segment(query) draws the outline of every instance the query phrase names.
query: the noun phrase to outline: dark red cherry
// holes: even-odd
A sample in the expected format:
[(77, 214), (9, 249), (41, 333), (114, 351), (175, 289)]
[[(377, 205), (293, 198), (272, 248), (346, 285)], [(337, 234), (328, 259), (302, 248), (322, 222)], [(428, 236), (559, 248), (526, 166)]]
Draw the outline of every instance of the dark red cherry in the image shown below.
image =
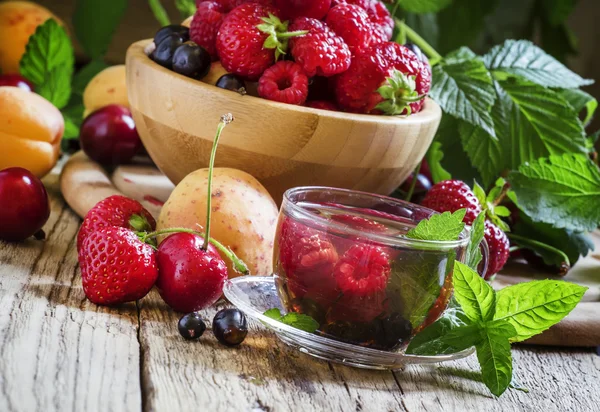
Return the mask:
[(9, 86), (18, 87), (27, 91), (34, 92), (34, 87), (32, 83), (24, 77), (20, 75), (16, 74), (2, 74), (0, 77), (0, 87), (5, 86)]

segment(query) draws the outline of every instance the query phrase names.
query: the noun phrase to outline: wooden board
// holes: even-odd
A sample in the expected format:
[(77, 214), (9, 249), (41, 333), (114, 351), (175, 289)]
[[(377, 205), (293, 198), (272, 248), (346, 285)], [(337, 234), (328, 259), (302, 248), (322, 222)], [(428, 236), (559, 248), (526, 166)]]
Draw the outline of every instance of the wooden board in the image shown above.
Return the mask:
[[(19, 245), (0, 243), (0, 412), (161, 411), (356, 411), (513, 411), (542, 412), (563, 411), (584, 412), (597, 410), (600, 403), (600, 357), (591, 349), (553, 349), (516, 346), (513, 351), (517, 379), (532, 391), (528, 394), (511, 390), (498, 400), (493, 398), (478, 379), (475, 357), (436, 366), (411, 366), (402, 372), (365, 371), (317, 360), (288, 348), (260, 325), (252, 323), (249, 337), (239, 349), (219, 346), (209, 329), (199, 342), (186, 342), (177, 334), (176, 323), (179, 315), (169, 310), (155, 291), (138, 303), (112, 308), (100, 308), (88, 302), (83, 295), (76, 259), (75, 238), (80, 219), (61, 200), (56, 175), (45, 180), (51, 196), (52, 214), (45, 228), (48, 234), (47, 242), (29, 241)], [(202, 312), (208, 322), (217, 308)]]

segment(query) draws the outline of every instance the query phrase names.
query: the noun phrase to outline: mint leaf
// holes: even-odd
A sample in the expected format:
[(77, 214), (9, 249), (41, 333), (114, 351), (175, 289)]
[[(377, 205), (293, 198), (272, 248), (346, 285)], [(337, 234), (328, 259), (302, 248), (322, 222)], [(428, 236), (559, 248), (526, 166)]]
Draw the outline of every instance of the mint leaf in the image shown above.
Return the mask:
[(435, 241), (451, 241), (458, 240), (460, 235), (464, 229), (465, 224), (462, 221), (466, 213), (466, 209), (462, 209), (453, 213), (447, 212), (432, 215), (429, 219), (420, 221), (417, 226), (409, 231), (406, 236), (413, 239)]
[(196, 11), (196, 7), (195, 0), (175, 0), (175, 5), (181, 14), (182, 18), (185, 19), (193, 15)]
[(478, 360), (480, 364), (483, 380), (486, 385), (495, 396), (501, 396), (509, 386), (512, 380), (512, 364), (511, 347), (509, 339), (516, 335), (516, 330), (511, 324), (506, 321), (493, 321), (485, 324), (482, 330), (482, 340), (476, 347)]
[(544, 331), (560, 321), (571, 312), (580, 301), (588, 288), (563, 281), (543, 280), (524, 283), (504, 288), (497, 293), (496, 313), (493, 319), (507, 321), (513, 325), (517, 333), (512, 337), (512, 341), (519, 342), (527, 339)]
[(397, 0), (397, 2), (405, 11), (413, 13), (434, 13), (439, 11), (450, 5), (452, 2), (452, 0)]
[(481, 321), (456, 328), (448, 332), (441, 340), (451, 347), (456, 348), (459, 352), (480, 344), (482, 338), (482, 329), (483, 325)]
[(444, 154), (442, 149), (442, 145), (439, 141), (434, 141), (431, 145), (427, 152), (426, 157), (427, 162), (429, 166), (432, 177), (434, 184), (445, 180), (449, 180), (453, 177), (442, 167), (441, 163), (444, 157)]
[(489, 111), (495, 100), (495, 95), (491, 76), (480, 58), (474, 57), (466, 59), (459, 59), (468, 55), (468, 49), (462, 49), (452, 53), (443, 61), (433, 68), (433, 78), (432, 87), (429, 94), (442, 108), (446, 113), (479, 127), (495, 137), (494, 125)]
[(311, 317), (307, 315), (290, 312), (281, 318), (280, 321), (285, 324), (293, 327), (310, 333), (314, 333), (318, 328), (319, 324), (316, 320)]
[(485, 227), (485, 213), (480, 213), (474, 221), (471, 226), (470, 237), (470, 241), (466, 253), (467, 254), (466, 263), (471, 269), (476, 270), (478, 266), (482, 259), (482, 256), (480, 248), (481, 243), (484, 237)]
[(586, 125), (591, 121), (598, 106), (598, 101), (594, 97), (587, 93), (581, 90), (577, 89), (566, 89), (558, 91), (558, 92), (565, 100), (569, 102), (574, 109), (576, 113), (580, 113), (584, 108), (586, 111), (586, 115), (583, 121), (583, 124)]
[(68, 103), (71, 91), (70, 86), (74, 62), (74, 54), (71, 42), (65, 30), (54, 19), (49, 19), (37, 28), (35, 32), (29, 39), (25, 53), (20, 62), (20, 73), (35, 85), (37, 93), (44, 97), (60, 109)]
[(85, 66), (74, 75), (72, 84), (73, 92), (78, 95), (83, 96), (84, 91), (89, 82), (100, 72), (105, 69), (109, 66), (101, 60), (93, 60)]
[(483, 58), (486, 67), (494, 72), (516, 75), (544, 87), (569, 88), (577, 88), (583, 86), (592, 84), (593, 81), (584, 79), (567, 68), (557, 60), (529, 41), (523, 40), (508, 40), (503, 44), (495, 47), (486, 55)]
[(585, 155), (573, 154), (566, 154), (561, 156), (550, 156), (521, 166), (518, 171), (511, 172), (508, 178), (517, 197), (519, 206), (532, 220), (551, 224), (557, 228), (563, 228), (575, 231), (592, 231), (600, 224), (600, 190), (600, 170)]
[(443, 354), (449, 354), (461, 351), (460, 345), (456, 347), (449, 344), (444, 338), (452, 331), (469, 324), (470, 320), (466, 316), (460, 308), (452, 308), (445, 311), (442, 317), (413, 337), (406, 350), (407, 354), (427, 356), (433, 356)]
[(76, 37), (86, 53), (92, 60), (102, 58), (105, 54), (111, 42), (113, 35), (121, 21), (128, 5), (128, 0), (111, 0), (109, 6), (104, 0), (77, 0), (76, 7), (73, 16), (73, 24)]
[(454, 296), (456, 300), (460, 305), (467, 317), (473, 321), (487, 321), (493, 319), (496, 299), (494, 289), (472, 269), (460, 262), (455, 262), (453, 277), (454, 291)]
[(263, 315), (278, 321), (282, 318), (282, 315), (280, 309), (276, 308), (272, 308), (264, 312)]

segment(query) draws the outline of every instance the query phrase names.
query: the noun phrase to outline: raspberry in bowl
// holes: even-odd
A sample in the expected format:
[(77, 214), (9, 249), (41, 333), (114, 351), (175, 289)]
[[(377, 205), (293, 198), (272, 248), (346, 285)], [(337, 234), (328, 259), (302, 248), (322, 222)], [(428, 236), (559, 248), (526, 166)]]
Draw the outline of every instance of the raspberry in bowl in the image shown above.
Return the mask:
[(274, 253), (274, 276), (276, 288), (282, 304), (287, 311), (301, 313), (313, 317), (320, 325), (316, 333), (331, 339), (375, 349), (391, 351), (403, 350), (414, 335), (439, 318), (447, 306), (452, 294), (452, 274), (455, 261), (464, 261), (469, 240), (469, 229), (465, 229), (457, 241), (427, 241), (411, 239), (403, 236), (422, 220), (428, 218), (436, 212), (417, 205), (382, 196), (349, 190), (320, 187), (301, 187), (289, 190), (285, 193), (278, 223)]

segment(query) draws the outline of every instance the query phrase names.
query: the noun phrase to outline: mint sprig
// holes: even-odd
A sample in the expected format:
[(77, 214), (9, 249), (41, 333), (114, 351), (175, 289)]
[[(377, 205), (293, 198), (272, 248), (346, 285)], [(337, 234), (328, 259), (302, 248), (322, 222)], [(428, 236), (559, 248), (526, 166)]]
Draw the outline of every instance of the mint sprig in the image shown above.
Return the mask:
[(264, 312), (264, 315), (275, 320), (298, 329), (305, 331), (309, 333), (314, 333), (319, 327), (319, 323), (314, 319), (308, 315), (291, 312), (287, 313), (286, 315), (282, 315), (280, 310), (277, 308), (273, 308)]
[(435, 241), (451, 241), (458, 240), (459, 236), (462, 232), (465, 226), (463, 219), (466, 214), (466, 209), (462, 209), (453, 213), (449, 212), (445, 212), (441, 214), (434, 214), (428, 219), (420, 221), (417, 226), (409, 231), (406, 235), (407, 237), (418, 240)]

